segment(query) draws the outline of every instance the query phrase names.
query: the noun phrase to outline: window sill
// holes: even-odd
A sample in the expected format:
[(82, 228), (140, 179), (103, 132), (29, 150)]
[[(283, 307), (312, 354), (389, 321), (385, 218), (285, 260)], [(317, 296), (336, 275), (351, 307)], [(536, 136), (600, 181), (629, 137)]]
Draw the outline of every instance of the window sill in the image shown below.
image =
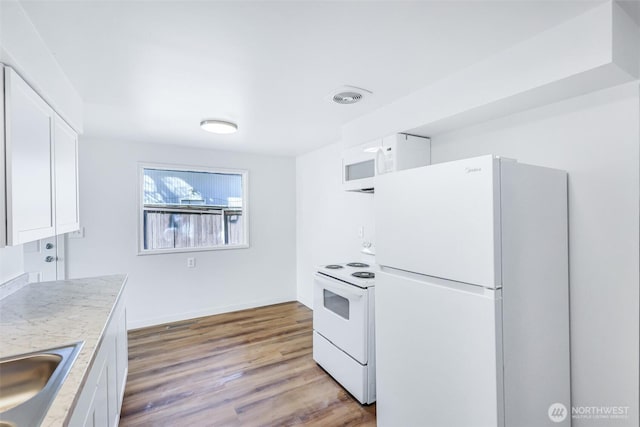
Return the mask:
[(166, 254), (180, 253), (199, 252), (216, 251), (223, 250), (247, 249), (251, 246), (248, 244), (244, 244), (242, 245), (231, 245), (214, 247), (192, 248), (172, 248), (166, 249), (144, 250), (138, 250), (137, 256), (155, 255)]

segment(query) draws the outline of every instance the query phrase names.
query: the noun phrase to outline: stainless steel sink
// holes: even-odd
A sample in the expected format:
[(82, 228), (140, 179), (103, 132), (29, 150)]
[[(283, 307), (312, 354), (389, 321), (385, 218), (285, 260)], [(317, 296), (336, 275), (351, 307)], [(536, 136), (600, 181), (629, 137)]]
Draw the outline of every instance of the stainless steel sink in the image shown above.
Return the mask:
[(83, 344), (80, 342), (72, 345), (10, 357), (0, 360), (0, 427), (9, 427), (36, 426), (40, 424), (68, 373)]
[(46, 385), (62, 360), (61, 356), (57, 354), (37, 354), (6, 361), (0, 363), (0, 412), (4, 412), (21, 404), (30, 399), (41, 391)]

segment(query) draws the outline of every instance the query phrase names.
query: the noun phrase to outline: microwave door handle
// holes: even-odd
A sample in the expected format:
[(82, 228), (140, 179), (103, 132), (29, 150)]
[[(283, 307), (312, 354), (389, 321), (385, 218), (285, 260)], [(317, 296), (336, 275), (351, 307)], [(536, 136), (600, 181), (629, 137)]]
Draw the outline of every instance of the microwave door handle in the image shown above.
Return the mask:
[(384, 153), (382, 148), (379, 148), (376, 152), (375, 166), (376, 168), (376, 175), (378, 175), (382, 174), (386, 172), (385, 157)]

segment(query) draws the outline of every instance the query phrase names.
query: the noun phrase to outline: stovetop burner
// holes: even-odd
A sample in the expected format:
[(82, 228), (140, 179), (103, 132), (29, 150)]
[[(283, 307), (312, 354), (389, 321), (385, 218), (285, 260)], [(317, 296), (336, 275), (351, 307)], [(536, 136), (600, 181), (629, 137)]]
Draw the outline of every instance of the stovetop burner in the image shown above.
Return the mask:
[(363, 272), (358, 272), (352, 273), (352, 276), (359, 278), (369, 279), (374, 278), (375, 278), (375, 273), (366, 271), (361, 271)]
[[(346, 264), (347, 266), (359, 268), (368, 268), (369, 266), (368, 264), (359, 262), (354, 262)], [(358, 277), (357, 275), (356, 277)]]
[(334, 264), (330, 265), (326, 265), (325, 268), (335, 270), (344, 268), (342, 267), (344, 266)]

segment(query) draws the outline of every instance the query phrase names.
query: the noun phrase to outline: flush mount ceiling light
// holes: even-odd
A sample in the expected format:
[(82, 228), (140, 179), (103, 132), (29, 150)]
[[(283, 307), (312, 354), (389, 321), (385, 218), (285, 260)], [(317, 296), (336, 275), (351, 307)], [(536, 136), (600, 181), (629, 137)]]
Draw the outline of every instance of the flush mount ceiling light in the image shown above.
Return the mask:
[(232, 122), (212, 119), (201, 120), (200, 124), (201, 128), (206, 131), (218, 134), (228, 134), (235, 133), (238, 129), (238, 125)]

